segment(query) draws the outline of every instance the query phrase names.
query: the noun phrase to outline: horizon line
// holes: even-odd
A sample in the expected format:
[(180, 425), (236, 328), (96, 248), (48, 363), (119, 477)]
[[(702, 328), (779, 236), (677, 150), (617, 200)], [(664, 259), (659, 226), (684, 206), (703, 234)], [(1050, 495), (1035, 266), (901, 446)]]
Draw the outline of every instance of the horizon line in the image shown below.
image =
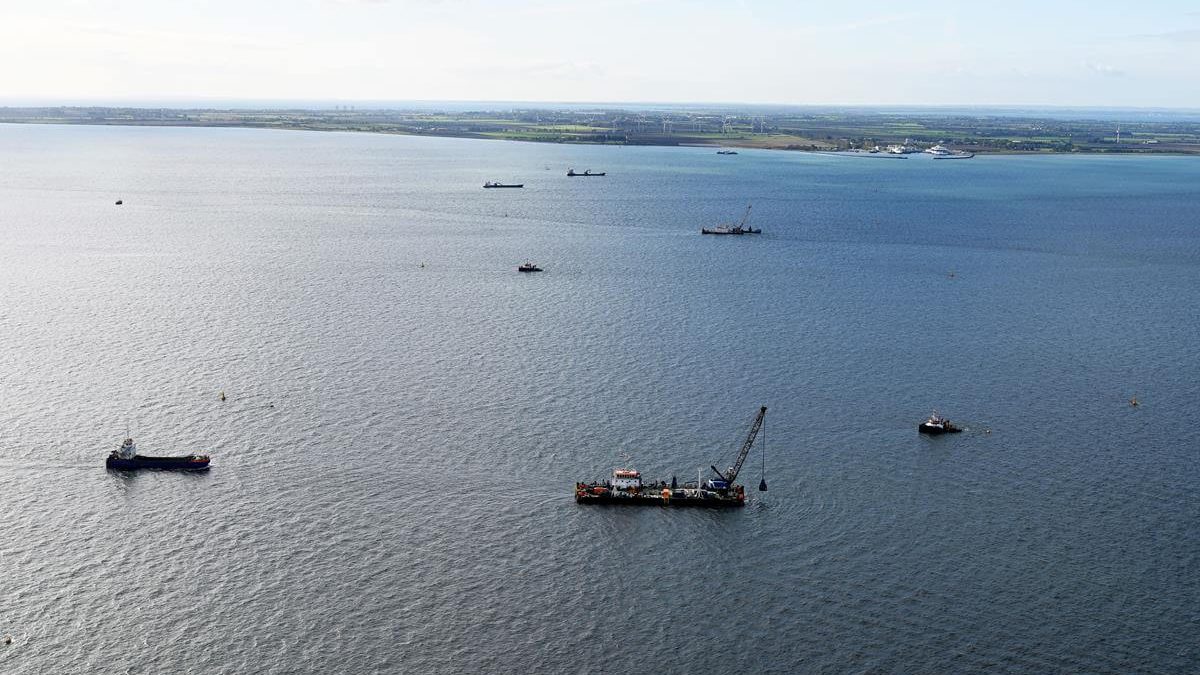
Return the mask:
[(150, 108), (225, 109), (251, 108), (263, 110), (314, 107), (368, 106), (377, 109), (386, 109), (390, 106), (417, 105), (473, 105), (546, 107), (553, 106), (620, 108), (624, 107), (659, 108), (705, 107), (712, 108), (843, 109), (925, 109), (1018, 110), (1137, 111), (1183, 113), (1200, 113), (1200, 107), (1023, 103), (783, 103), (696, 101), (675, 102), (659, 101), (631, 101), (459, 99), (356, 99), (334, 98), (247, 98), (223, 96), (179, 97), (161, 97), (78, 98), (74, 99), (7, 97), (0, 96), (0, 108), (29, 108), (44, 107), (77, 108), (108, 107)]

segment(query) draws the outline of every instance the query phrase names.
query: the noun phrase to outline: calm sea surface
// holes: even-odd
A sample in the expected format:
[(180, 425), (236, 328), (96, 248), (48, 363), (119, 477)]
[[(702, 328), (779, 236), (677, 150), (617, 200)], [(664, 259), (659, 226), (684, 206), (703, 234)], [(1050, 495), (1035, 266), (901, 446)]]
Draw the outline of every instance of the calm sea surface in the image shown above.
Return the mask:
[[(0, 126), (0, 635), (3, 673), (558, 673), (1180, 673), (1200, 671), (1200, 160), (1174, 157), (978, 157), (970, 161), (890, 160), (754, 151), (719, 157), (711, 149), (598, 147), (252, 130)], [(758, 406), (767, 404), (766, 491), (737, 512), (585, 507), (574, 504), (571, 485), (629, 462), (655, 480), (729, 464)], [(106, 473), (102, 462), (129, 430), (144, 453), (211, 452), (214, 467), (205, 475)], [(699, 228), (738, 218), (750, 202), (761, 237), (701, 237)], [(958, 437), (922, 438), (914, 427), (934, 407), (969, 429)], [(608, 170), (607, 178), (567, 179), (566, 168)], [(525, 190), (481, 190), (485, 180), (525, 182)], [(756, 487), (762, 458), (756, 451), (742, 477)], [(536, 276), (514, 271), (526, 259), (547, 268)]]

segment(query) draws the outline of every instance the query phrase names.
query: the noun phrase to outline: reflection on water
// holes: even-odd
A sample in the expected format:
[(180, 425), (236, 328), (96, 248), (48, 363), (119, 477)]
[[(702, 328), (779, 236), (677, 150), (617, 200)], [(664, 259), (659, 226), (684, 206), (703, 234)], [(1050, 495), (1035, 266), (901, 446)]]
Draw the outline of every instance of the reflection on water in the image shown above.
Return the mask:
[[(978, 157), (968, 162), (875, 162), (791, 153), (741, 152), (734, 163), (703, 149), (583, 147), (356, 135), (220, 130), (0, 126), (0, 369), (6, 405), (0, 410), (0, 563), (6, 592), (0, 631), (18, 638), (0, 657), (4, 672), (575, 671), (628, 647), (640, 664), (710, 664), (745, 672), (1185, 672), (1200, 658), (1189, 630), (1199, 598), (1196, 433), (1199, 232), (1194, 229), (1200, 166), (1189, 158)], [(625, 456), (648, 477), (686, 476), (731, 460), (757, 406), (771, 406), (766, 492), (751, 490), (745, 510), (586, 509), (572, 502), (573, 481), (603, 478)], [(146, 454), (211, 453), (214, 467), (204, 474), (106, 472), (102, 463), (128, 427)], [(735, 218), (751, 202), (760, 237), (702, 237), (698, 229)], [(914, 427), (934, 407), (969, 429), (955, 437), (921, 438)], [(480, 190), (497, 175), (526, 181), (523, 191)], [(568, 180), (567, 165), (607, 171), (604, 180)], [(547, 270), (531, 277), (513, 269), (531, 259)], [(753, 456), (742, 473), (751, 488), (758, 477)]]

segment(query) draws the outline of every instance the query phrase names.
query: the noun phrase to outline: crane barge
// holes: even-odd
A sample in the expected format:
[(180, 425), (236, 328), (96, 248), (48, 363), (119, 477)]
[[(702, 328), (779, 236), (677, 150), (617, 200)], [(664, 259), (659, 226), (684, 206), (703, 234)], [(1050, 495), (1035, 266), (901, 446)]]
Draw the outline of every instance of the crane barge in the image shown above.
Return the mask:
[[(640, 472), (631, 468), (617, 468), (613, 470), (611, 478), (605, 481), (579, 482), (575, 483), (575, 501), (582, 504), (616, 504), (672, 506), (740, 507), (745, 505), (745, 488), (735, 482), (748, 455), (763, 428), (767, 406), (761, 406), (736, 456), (734, 464), (723, 472), (711, 466), (717, 477), (705, 480), (699, 475), (694, 483), (689, 482), (679, 486), (675, 478), (668, 484), (664, 481), (644, 482)], [(759, 486), (760, 492), (767, 489), (764, 477)], [(765, 432), (763, 435), (764, 468), (765, 472)]]

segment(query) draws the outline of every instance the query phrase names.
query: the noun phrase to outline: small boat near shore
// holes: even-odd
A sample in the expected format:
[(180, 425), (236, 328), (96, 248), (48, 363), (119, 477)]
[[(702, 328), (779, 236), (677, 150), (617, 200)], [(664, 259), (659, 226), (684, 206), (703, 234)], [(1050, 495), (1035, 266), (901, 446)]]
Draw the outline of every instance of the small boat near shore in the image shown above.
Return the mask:
[(497, 182), (492, 182), (490, 181), (483, 184), (483, 188), (523, 188), (525, 184), (508, 184)]
[(575, 172), (573, 168), (569, 168), (566, 175), (569, 177), (601, 177), (606, 176), (606, 172), (596, 172), (594, 173), (589, 169), (581, 173)]
[(718, 150), (715, 154), (722, 155), (737, 155), (739, 152), (732, 150)]
[(926, 149), (924, 152), (931, 155), (935, 159), (968, 159), (974, 157), (973, 153), (962, 151), (955, 151), (938, 144)]
[(939, 415), (935, 410), (929, 417), (918, 426), (919, 433), (931, 435), (938, 435), (946, 433), (960, 433), (962, 429), (952, 424), (950, 420)]
[(163, 456), (156, 457), (137, 454), (135, 445), (132, 438), (126, 438), (119, 449), (112, 451), (106, 460), (106, 468), (113, 470), (137, 470), (141, 469), (187, 471), (194, 471), (205, 470), (209, 468), (210, 460), (209, 455)]

